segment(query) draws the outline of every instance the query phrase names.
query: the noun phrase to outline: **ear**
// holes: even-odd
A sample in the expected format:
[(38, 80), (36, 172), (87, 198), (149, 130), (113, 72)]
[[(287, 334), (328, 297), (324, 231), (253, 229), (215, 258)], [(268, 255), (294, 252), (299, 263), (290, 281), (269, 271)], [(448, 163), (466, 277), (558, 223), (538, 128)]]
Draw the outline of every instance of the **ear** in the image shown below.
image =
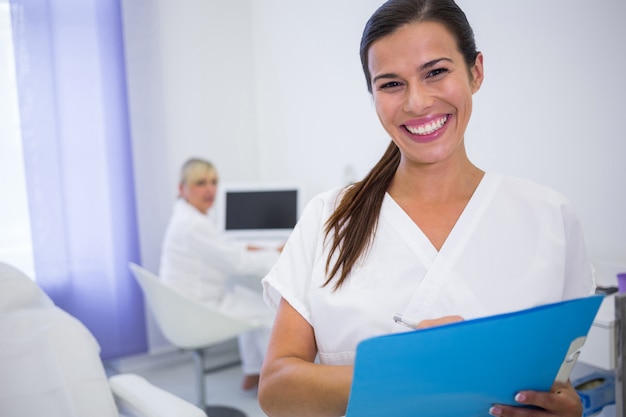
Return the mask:
[(185, 187), (183, 183), (179, 183), (179, 197), (185, 197)]
[(478, 52), (473, 67), (469, 70), (473, 78), (471, 82), (472, 86), (472, 93), (476, 93), (480, 88), (484, 79), (483, 54), (480, 52)]

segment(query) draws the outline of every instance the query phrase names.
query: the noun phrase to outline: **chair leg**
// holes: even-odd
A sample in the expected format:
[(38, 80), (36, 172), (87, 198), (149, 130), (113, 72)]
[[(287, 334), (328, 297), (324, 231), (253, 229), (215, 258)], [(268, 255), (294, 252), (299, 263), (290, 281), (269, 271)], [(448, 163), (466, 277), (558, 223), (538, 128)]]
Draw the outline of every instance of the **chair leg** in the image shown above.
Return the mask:
[(205, 393), (206, 393), (205, 385), (204, 356), (204, 349), (196, 349), (192, 351), (192, 355), (194, 363), (194, 369), (196, 378), (197, 398), (199, 407), (204, 408), (206, 405)]
[(202, 349), (191, 350), (194, 363), (194, 368), (196, 376), (196, 381), (198, 406), (204, 410), (208, 417), (248, 417), (245, 413), (235, 408), (226, 406), (208, 406), (206, 402), (206, 395), (205, 376), (206, 372), (205, 365), (205, 351)]
[(247, 415), (238, 409), (226, 406), (205, 406), (204, 410), (208, 417), (247, 417)]

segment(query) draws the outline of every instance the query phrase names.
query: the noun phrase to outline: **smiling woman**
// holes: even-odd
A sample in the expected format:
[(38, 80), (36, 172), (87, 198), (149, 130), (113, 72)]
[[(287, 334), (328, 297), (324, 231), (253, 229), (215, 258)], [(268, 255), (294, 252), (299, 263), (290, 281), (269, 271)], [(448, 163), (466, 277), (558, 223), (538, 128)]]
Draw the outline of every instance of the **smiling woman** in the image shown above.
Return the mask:
[(479, 89), (483, 79), (482, 54), (472, 53), (469, 63), (457, 48), (453, 35), (440, 23), (426, 22), (420, 25), (407, 25), (371, 44), (368, 55), (368, 71), (372, 77), (372, 93), (380, 121), (402, 153), (399, 170), (409, 169), (414, 164), (431, 164), (452, 158), (457, 161), (465, 159), (464, 135), (472, 112), (472, 95)]
[[(371, 16), (363, 31), (360, 54), (368, 89), (372, 94), (378, 118), (391, 140), (386, 152), (361, 181), (322, 193), (309, 201), (277, 264), (263, 280), (266, 299), (276, 310), (276, 320), (262, 372), (259, 393), (260, 404), (269, 416), (340, 416), (345, 414), (351, 387), (357, 344), (371, 337), (408, 330), (391, 320), (396, 312), (414, 318), (415, 323), (428, 326), (500, 314), (591, 294), (593, 290), (592, 268), (586, 253), (581, 226), (569, 201), (554, 190), (529, 181), (482, 170), (471, 161), (465, 149), (465, 133), (473, 110), (472, 102), (483, 81), (483, 54), (477, 50), (473, 31), (464, 13), (453, 0), (388, 0)], [(521, 386), (515, 404), (545, 407), (548, 414), (564, 417), (581, 416), (581, 401), (571, 384), (556, 383), (548, 393)], [(495, 416), (520, 417), (527, 414), (527, 408), (485, 403), (484, 411)], [(475, 395), (470, 385), (462, 397)]]

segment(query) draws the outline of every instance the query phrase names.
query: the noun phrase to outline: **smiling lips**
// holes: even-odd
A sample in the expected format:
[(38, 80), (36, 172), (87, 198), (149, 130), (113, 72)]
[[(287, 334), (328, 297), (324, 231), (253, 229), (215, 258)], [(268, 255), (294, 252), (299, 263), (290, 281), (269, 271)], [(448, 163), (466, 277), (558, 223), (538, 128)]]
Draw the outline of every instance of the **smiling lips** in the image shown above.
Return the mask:
[(426, 136), (431, 135), (436, 132), (444, 126), (450, 117), (449, 113), (434, 120), (430, 121), (426, 123), (422, 123), (413, 125), (404, 125), (404, 126), (408, 132), (414, 135), (422, 136)]

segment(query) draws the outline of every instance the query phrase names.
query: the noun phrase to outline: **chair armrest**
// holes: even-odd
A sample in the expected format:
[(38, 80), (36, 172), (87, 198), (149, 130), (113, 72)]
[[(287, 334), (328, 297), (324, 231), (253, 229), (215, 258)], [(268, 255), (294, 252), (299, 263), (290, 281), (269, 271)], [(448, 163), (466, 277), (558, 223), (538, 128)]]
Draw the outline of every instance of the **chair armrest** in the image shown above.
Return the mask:
[(140, 417), (207, 417), (205, 412), (196, 406), (152, 384), (142, 377), (135, 374), (119, 374), (109, 378), (109, 384), (114, 395), (116, 403), (123, 414)]

